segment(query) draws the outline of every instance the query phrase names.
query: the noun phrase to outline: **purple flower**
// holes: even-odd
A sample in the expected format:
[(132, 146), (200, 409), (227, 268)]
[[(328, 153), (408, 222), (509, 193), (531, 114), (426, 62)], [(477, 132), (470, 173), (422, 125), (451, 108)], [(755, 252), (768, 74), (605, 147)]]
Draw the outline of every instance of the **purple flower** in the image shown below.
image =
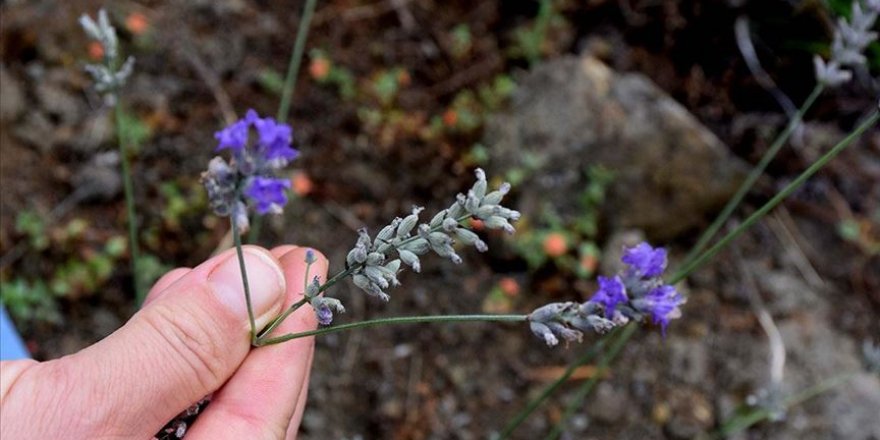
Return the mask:
[(626, 249), (621, 261), (626, 264), (641, 276), (650, 278), (660, 276), (666, 268), (667, 262), (667, 252), (663, 247), (654, 248), (646, 242), (643, 242), (634, 247)]
[(318, 322), (322, 325), (329, 325), (332, 323), (334, 310), (337, 313), (344, 313), (345, 309), (341, 302), (335, 298), (331, 298), (318, 296), (312, 296), (310, 302)]
[[(292, 135), (292, 129), (289, 125), (281, 123), (270, 117), (260, 118), (256, 111), (250, 109), (242, 119), (215, 133), (215, 138), (220, 142), (216, 150), (231, 149), (237, 154), (246, 153), (240, 158), (246, 162), (258, 164), (252, 173), (259, 174), (266, 168), (273, 169), (282, 167), (297, 157), (298, 151), (291, 147)], [(257, 143), (247, 151), (250, 127), (254, 127), (257, 133)], [(250, 170), (245, 174), (251, 174)]]
[(249, 123), (245, 120), (240, 120), (215, 133), (215, 138), (220, 142), (215, 151), (218, 151), (229, 148), (237, 152), (243, 150), (246, 146), (248, 139), (248, 133)]
[(605, 316), (609, 318), (613, 317), (615, 309), (619, 303), (627, 303), (627, 297), (624, 285), (619, 276), (610, 278), (599, 276), (597, 280), (599, 284), (599, 289), (590, 300), (590, 302), (601, 304), (605, 307)]
[(321, 303), (315, 310), (316, 315), (318, 322), (322, 325), (331, 325), (333, 318), (333, 313), (329, 306), (325, 303)]
[(255, 203), (256, 212), (260, 214), (273, 213), (280, 213), (282, 208), (287, 201), (286, 189), (290, 188), (291, 184), (289, 180), (283, 179), (254, 176), (244, 193), (248, 197)]
[(669, 285), (662, 285), (651, 290), (646, 296), (633, 301), (633, 305), (641, 312), (651, 314), (655, 324), (661, 325), (664, 334), (671, 319), (678, 318), (681, 314), (679, 306), (685, 302), (684, 298), (679, 294), (673, 286)]

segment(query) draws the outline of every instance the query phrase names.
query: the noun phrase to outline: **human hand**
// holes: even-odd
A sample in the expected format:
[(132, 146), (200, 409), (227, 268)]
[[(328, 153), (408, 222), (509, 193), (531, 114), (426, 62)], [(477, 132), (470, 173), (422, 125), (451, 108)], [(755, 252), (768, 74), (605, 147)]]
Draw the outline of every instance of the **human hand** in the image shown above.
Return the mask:
[[(160, 279), (149, 293), (142, 308), (124, 326), (101, 341), (77, 353), (44, 363), (30, 360), (0, 362), (0, 438), (151, 438), (164, 424), (209, 393), (214, 393), (211, 403), (187, 432), (187, 439), (244, 438), (295, 439), (305, 406), (314, 342), (313, 336), (251, 350), (248, 320), (238, 261), (233, 249), (212, 258), (193, 269), (177, 268)], [(271, 251), (247, 245), (244, 251), (257, 328), (263, 328), (282, 310), (301, 298), (304, 284), (306, 247), (282, 246)], [(278, 334), (311, 330), (317, 326), (313, 311), (308, 307), (298, 310), (277, 329)], [(318, 253), (310, 275), (326, 279), (328, 261)]]

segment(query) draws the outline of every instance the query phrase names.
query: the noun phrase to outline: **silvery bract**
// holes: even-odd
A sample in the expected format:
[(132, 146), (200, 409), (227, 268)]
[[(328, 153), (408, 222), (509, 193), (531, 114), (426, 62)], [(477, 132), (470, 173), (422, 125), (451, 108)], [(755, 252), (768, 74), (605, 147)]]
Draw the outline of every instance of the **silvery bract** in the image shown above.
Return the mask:
[(118, 45), (118, 40), (115, 28), (111, 24), (106, 10), (100, 9), (97, 22), (87, 15), (81, 16), (79, 20), (81, 27), (90, 38), (100, 43), (104, 51), (104, 64), (87, 64), (84, 69), (90, 74), (95, 82), (95, 88), (98, 92), (106, 93), (111, 103), (115, 104), (115, 94), (125, 83), (132, 73), (135, 61), (133, 57), (128, 57), (124, 62), (120, 63)]
[[(358, 240), (347, 256), (346, 263), (355, 285), (369, 294), (385, 301), (391, 299), (385, 291), (400, 284), (396, 276), (402, 264), (410, 267), (416, 272), (421, 272), (421, 261), (419, 257), (431, 251), (460, 265), (462, 258), (457, 254), (454, 244), (459, 243), (475, 247), (479, 252), (485, 252), (488, 248), (486, 244), (472, 229), (468, 220), (474, 218), (482, 221), (487, 229), (502, 229), (510, 233), (515, 232), (511, 222), (520, 218), (520, 212), (503, 207), (500, 203), (511, 188), (506, 182), (496, 191), (489, 192), (485, 173), (480, 169), (476, 169), (477, 181), (467, 194), (459, 194), (452, 205), (436, 214), (429, 222), (419, 224), (419, 216), (424, 208), (414, 207), (410, 215), (403, 218), (397, 218), (379, 231), (375, 238), (371, 238), (365, 229), (360, 230)], [(398, 258), (389, 258), (396, 253)]]
[(869, 44), (877, 39), (877, 33), (871, 31), (880, 11), (880, 0), (867, 0), (863, 2), (855, 0), (852, 6), (852, 15), (851, 20), (839, 19), (835, 28), (831, 51), (831, 59), (827, 62), (818, 55), (814, 56), (814, 64), (817, 81), (832, 87), (839, 85), (852, 79), (852, 72), (844, 68), (848, 66), (852, 67), (866, 64), (866, 57), (862, 54)]

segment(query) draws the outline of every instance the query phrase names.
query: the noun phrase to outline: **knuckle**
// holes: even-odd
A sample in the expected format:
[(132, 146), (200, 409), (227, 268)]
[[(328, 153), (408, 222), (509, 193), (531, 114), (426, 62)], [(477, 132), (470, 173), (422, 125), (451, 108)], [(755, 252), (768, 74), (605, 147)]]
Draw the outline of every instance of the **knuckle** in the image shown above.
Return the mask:
[(170, 360), (170, 364), (182, 370), (178, 373), (187, 378), (197, 380), (198, 385), (207, 390), (217, 389), (226, 379), (227, 371), (226, 354), (228, 350), (222, 339), (222, 333), (216, 324), (206, 317), (184, 307), (172, 309), (164, 305), (157, 304), (154, 312), (143, 317), (163, 344), (170, 348), (169, 356), (177, 358), (177, 362)]

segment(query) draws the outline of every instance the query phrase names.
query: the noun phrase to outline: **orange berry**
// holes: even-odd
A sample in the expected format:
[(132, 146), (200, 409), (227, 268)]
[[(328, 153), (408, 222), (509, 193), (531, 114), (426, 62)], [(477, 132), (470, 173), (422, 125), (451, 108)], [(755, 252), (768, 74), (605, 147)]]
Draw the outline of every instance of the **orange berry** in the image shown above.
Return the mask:
[(448, 109), (443, 113), (442, 118), (444, 124), (449, 127), (454, 127), (458, 119), (458, 115), (456, 111), (452, 109)]
[(292, 188), (294, 193), (301, 197), (302, 197), (310, 193), (313, 189), (313, 183), (306, 173), (296, 173), (292, 179)]
[(544, 252), (551, 257), (558, 257), (565, 254), (568, 250), (568, 244), (565, 236), (560, 233), (550, 233), (544, 238), (543, 245)]
[(320, 80), (325, 79), (328, 75), (330, 71), (331, 66), (329, 60), (325, 58), (319, 57), (311, 60), (309, 67), (309, 72), (313, 79)]
[(91, 59), (98, 61), (103, 59), (104, 55), (104, 48), (100, 43), (96, 41), (91, 41), (88, 46), (88, 54)]
[(126, 18), (125, 23), (126, 27), (132, 34), (136, 35), (140, 35), (144, 34), (147, 30), (149, 26), (149, 22), (146, 16), (143, 14), (135, 12), (130, 14)]
[(583, 255), (580, 260), (579, 264), (580, 264), (581, 268), (589, 272), (593, 272), (597, 268), (598, 262), (597, 258), (593, 255)]
[(503, 294), (510, 297), (516, 297), (520, 292), (520, 285), (514, 278), (510, 277), (505, 277), (499, 280), (498, 285)]
[(477, 231), (481, 231), (484, 229), (484, 225), (483, 221), (475, 218), (471, 218), (470, 220), (470, 224), (472, 229)]
[(400, 70), (398, 73), (397, 77), (397, 81), (399, 85), (406, 87), (407, 86), (411, 83), (411, 77), (408, 71), (404, 70)]

